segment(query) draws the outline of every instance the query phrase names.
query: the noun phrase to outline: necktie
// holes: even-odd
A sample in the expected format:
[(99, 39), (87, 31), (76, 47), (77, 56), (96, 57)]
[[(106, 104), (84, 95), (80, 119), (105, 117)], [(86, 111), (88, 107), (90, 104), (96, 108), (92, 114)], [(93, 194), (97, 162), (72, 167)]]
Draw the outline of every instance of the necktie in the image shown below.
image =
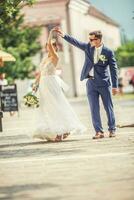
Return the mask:
[(94, 63), (96, 64), (98, 62), (99, 58), (99, 48), (96, 48), (94, 54)]
[(99, 57), (100, 53), (99, 54), (99, 49), (97, 47), (97, 63), (99, 61)]

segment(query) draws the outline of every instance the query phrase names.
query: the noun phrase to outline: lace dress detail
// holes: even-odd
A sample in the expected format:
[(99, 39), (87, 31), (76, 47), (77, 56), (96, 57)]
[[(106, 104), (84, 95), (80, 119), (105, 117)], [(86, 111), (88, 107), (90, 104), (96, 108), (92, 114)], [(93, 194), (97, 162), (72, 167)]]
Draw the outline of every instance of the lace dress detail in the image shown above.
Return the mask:
[(55, 75), (56, 71), (56, 68), (53, 63), (49, 60), (48, 62), (44, 64), (44, 61), (42, 61), (39, 67), (41, 72), (41, 75), (44, 76)]

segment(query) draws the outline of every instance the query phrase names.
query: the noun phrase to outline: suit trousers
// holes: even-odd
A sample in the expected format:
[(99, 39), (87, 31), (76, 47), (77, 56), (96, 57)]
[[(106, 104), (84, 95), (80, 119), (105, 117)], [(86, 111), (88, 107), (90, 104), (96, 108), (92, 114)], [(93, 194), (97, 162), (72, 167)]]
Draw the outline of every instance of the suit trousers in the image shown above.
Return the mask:
[(112, 97), (111, 90), (111, 86), (108, 87), (106, 86), (99, 87), (92, 84), (91, 81), (93, 80), (88, 80), (86, 84), (86, 87), (88, 99), (90, 107), (91, 112), (92, 120), (93, 125), (96, 132), (102, 132), (103, 134), (103, 129), (100, 114), (100, 110), (99, 97), (101, 97), (103, 105), (107, 115), (108, 121), (108, 130), (111, 131), (115, 131), (115, 117), (113, 107)]

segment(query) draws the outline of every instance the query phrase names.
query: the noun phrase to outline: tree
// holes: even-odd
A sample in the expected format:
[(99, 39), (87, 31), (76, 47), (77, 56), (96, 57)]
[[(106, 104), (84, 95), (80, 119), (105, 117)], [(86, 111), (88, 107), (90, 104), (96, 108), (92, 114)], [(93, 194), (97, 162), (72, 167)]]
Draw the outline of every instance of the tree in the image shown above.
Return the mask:
[(116, 50), (115, 54), (116, 54), (118, 65), (120, 67), (134, 66), (134, 40), (130, 41), (128, 41)]
[(30, 5), (34, 3), (34, 0), (29, 0), (25, 1), (17, 0), (4, 0), (0, 2), (0, 48), (12, 54), (16, 58), (16, 62), (12, 62), (6, 63), (5, 61), (5, 67), (1, 68), (0, 69), (0, 73), (6, 73), (8, 79), (11, 80), (18, 79), (31, 78), (32, 76), (32, 72), (34, 71), (35, 67), (32, 63), (32, 56), (33, 56), (38, 52), (40, 48), (40, 44), (37, 41), (38, 38), (40, 33), (40, 28), (35, 27), (31, 28), (27, 27), (24, 28), (24, 17), (20, 12), (23, 6), (26, 4)]

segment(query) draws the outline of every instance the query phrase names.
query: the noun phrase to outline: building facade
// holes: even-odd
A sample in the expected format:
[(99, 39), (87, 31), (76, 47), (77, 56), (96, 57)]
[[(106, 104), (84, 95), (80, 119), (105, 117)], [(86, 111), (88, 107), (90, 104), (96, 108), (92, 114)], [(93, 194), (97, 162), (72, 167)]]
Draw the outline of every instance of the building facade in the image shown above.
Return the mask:
[[(45, 54), (45, 44), (47, 40), (49, 32), (52, 28), (56, 26), (60, 26), (63, 31), (73, 36), (79, 40), (86, 42), (88, 42), (88, 35), (90, 31), (97, 30), (102, 30), (103, 36), (104, 44), (114, 50), (120, 46), (120, 32), (119, 25), (114, 21), (110, 18), (94, 7), (86, 0), (38, 0), (36, 4), (31, 7), (24, 7), (23, 12), (25, 15), (25, 26), (42, 26), (42, 31), (41, 35), (39, 39), (41, 43), (42, 47), (42, 54)], [(85, 82), (80, 82), (80, 75), (84, 60), (84, 53), (80, 50), (70, 45), (61, 38), (57, 38), (59, 46), (59, 51), (60, 59), (59, 66), (58, 66), (61, 70), (61, 75), (64, 81), (67, 82), (70, 87), (70, 89), (67, 94), (69, 96), (79, 96), (85, 94)], [(40, 54), (33, 59), (38, 64), (41, 58)]]

